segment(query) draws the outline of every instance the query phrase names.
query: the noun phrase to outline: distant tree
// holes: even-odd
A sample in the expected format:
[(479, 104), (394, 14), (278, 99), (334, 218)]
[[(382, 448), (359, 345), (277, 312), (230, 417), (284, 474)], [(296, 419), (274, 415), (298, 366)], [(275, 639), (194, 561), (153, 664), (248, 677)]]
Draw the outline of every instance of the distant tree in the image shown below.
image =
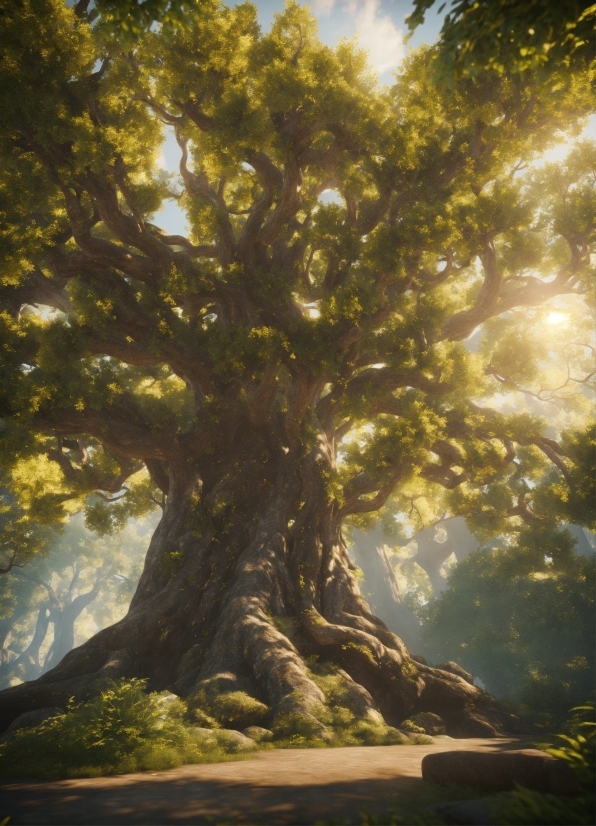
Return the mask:
[[(592, 112), (591, 75), (586, 72), (543, 88), (528, 78), (487, 76), (452, 88), (436, 86), (427, 50), (411, 56), (392, 89), (377, 84), (364, 55), (345, 42), (333, 50), (319, 43), (310, 13), (291, 2), (264, 35), (249, 2), (231, 8), (206, 0), (183, 26), (151, 30), (126, 47), (100, 17), (91, 24), (59, 0), (23, 0), (0, 15), (0, 125), (2, 230), (0, 460), (11, 485), (19, 485), (19, 500), (62, 519), (67, 509), (86, 507), (89, 526), (106, 531), (161, 503), (163, 508), (128, 615), (75, 649), (39, 679), (0, 694), (0, 725), (30, 708), (90, 695), (106, 676), (148, 677), (150, 687), (188, 695), (213, 685), (263, 698), (274, 715), (299, 715), (318, 725), (314, 709), (326, 699), (309, 672), (308, 658), (315, 655), (343, 670), (364, 711), (376, 707), (395, 725), (417, 709), (435, 711), (458, 735), (491, 733), (513, 723), (488, 696), (454, 674), (413, 662), (404, 643), (373, 615), (357, 589), (341, 529), (348, 518), (356, 528), (390, 501), (407, 519), (427, 502), (493, 532), (539, 518), (587, 523), (593, 518), (584, 434), (544, 434), (548, 423), (536, 416), (498, 411), (488, 401), (508, 382), (539, 381), (543, 358), (524, 343), (542, 326), (550, 300), (570, 301), (577, 338), (551, 336), (547, 350), (563, 354), (569, 387), (587, 380), (588, 285), (593, 228), (595, 146), (585, 141), (561, 165), (534, 167), (532, 161)], [(180, 145), (180, 177), (170, 181), (157, 164), (165, 124)], [(188, 230), (175, 236), (159, 229), (159, 209), (172, 196), (187, 213)], [(463, 343), (480, 328), (489, 331), (482, 352)]]
[(524, 711), (543, 723), (561, 722), (572, 705), (583, 702), (592, 695), (596, 645), (594, 622), (596, 589), (594, 557), (578, 556), (573, 552), (574, 542), (569, 532), (523, 531), (515, 544), (505, 549), (474, 552), (451, 572), (448, 590), (427, 606), (423, 627), (424, 653), (435, 661), (454, 660), (480, 678), (489, 692), (516, 701)]
[[(81, 518), (74, 518), (61, 533), (54, 533), (44, 550), (43, 556), (38, 556), (24, 568), (15, 568), (0, 581), (0, 628), (1, 640), (0, 685), (4, 687), (14, 682), (33, 680), (58, 663), (75, 645), (76, 636), (80, 637), (81, 616), (86, 609), (93, 631), (115, 621), (130, 599), (140, 572), (139, 566), (146, 544), (137, 531), (129, 528), (112, 537), (101, 539), (86, 531)], [(83, 633), (84, 640), (90, 633)]]
[[(446, 78), (461, 77), (473, 77), (488, 70), (503, 74), (507, 72), (520, 73), (528, 70), (541, 72), (542, 76), (561, 68), (587, 64), (596, 58), (596, 5), (589, 0), (566, 0), (559, 2), (544, 0), (455, 0), (449, 7), (440, 33), (438, 66), (440, 75)], [(434, 6), (437, 0), (414, 0), (414, 10), (407, 22), (411, 33), (424, 22), (426, 12)], [(442, 3), (439, 12), (449, 4)]]

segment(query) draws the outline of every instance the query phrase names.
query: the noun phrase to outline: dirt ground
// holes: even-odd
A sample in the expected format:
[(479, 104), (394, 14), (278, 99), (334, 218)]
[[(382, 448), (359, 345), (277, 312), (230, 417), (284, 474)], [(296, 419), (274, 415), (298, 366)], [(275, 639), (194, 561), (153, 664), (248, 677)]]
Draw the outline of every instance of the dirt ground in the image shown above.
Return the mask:
[(455, 749), (503, 750), (524, 746), (518, 739), (438, 739), (431, 745), (279, 750), (261, 752), (247, 760), (222, 764), (191, 765), (155, 773), (139, 773), (111, 777), (43, 782), (0, 780), (0, 822), (8, 815), (10, 824), (59, 824), (66, 826), (137, 824), (313, 824), (317, 821), (334, 819), (359, 823), (359, 812), (381, 813), (422, 795), (421, 760), (427, 753)]

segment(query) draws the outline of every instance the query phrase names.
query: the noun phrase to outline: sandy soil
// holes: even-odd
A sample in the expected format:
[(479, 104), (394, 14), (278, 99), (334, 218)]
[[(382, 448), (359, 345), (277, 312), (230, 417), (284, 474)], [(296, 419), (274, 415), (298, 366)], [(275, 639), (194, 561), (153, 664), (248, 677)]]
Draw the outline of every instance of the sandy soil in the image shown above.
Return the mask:
[(223, 823), (278, 824), (309, 824), (333, 818), (359, 821), (359, 811), (382, 812), (402, 794), (411, 794), (415, 786), (421, 785), (421, 760), (428, 753), (453, 749), (501, 750), (524, 746), (516, 739), (440, 739), (430, 745), (281, 750), (265, 751), (248, 760), (223, 764), (191, 765), (156, 773), (140, 773), (111, 777), (43, 782), (5, 780), (0, 782), (0, 819), (10, 816), (9, 824), (61, 824), (65, 826), (136, 824), (219, 824)]

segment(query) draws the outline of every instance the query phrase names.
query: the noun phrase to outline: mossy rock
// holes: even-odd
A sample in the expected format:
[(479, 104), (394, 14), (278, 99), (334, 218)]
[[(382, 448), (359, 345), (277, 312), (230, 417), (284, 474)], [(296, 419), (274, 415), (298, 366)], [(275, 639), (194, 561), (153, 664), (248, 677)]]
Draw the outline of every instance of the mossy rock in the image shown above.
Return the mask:
[(255, 741), (239, 731), (227, 729), (219, 729), (213, 732), (213, 736), (218, 744), (225, 752), (233, 754), (240, 752), (248, 752), (258, 750), (258, 745)]
[(270, 742), (273, 738), (273, 732), (266, 728), (259, 726), (250, 726), (243, 730), (243, 734), (258, 743), (263, 742)]
[(212, 694), (209, 690), (201, 689), (188, 700), (189, 715), (194, 722), (201, 726), (214, 729), (220, 727), (235, 730), (242, 730), (251, 726), (261, 726), (268, 721), (269, 709), (266, 705), (242, 691), (235, 691)]
[(414, 722), (413, 719), (407, 719), (400, 724), (400, 728), (404, 731), (413, 734), (424, 734), (425, 732), (424, 728)]
[(433, 736), (436, 735), (446, 735), (446, 723), (441, 717), (433, 713), (427, 712), (421, 712), (411, 717), (410, 720), (413, 724), (421, 729), (423, 733)]

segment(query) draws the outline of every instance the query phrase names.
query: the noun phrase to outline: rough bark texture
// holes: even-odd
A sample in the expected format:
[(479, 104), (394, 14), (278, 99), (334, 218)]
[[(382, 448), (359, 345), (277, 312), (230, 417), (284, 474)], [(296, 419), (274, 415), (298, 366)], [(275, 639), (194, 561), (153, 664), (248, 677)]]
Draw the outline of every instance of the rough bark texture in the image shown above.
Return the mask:
[(516, 720), (501, 712), (492, 698), (454, 674), (413, 661), (403, 642), (372, 614), (360, 594), (341, 533), (341, 514), (326, 490), (325, 476), (333, 462), (332, 439), (322, 431), (312, 449), (276, 444), (269, 428), (260, 428), (241, 420), (213, 454), (212, 476), (204, 471), (201, 482), (183, 466), (170, 470), (169, 491), (163, 517), (151, 541), (143, 573), (127, 616), (66, 655), (53, 669), (35, 681), (8, 689), (0, 694), (0, 724), (3, 730), (22, 712), (49, 706), (64, 706), (70, 697), (80, 700), (95, 693), (104, 677), (146, 677), (153, 690), (169, 689), (186, 698), (207, 684), (223, 692), (241, 689), (266, 703), (271, 710), (271, 722), (281, 714), (296, 713), (311, 719), (325, 698), (306, 666), (305, 657), (315, 655), (342, 668), (360, 702), (362, 715), (379, 710), (388, 724), (397, 725), (415, 711), (431, 710), (446, 720), (449, 733), (458, 736), (486, 736), (516, 726)]

